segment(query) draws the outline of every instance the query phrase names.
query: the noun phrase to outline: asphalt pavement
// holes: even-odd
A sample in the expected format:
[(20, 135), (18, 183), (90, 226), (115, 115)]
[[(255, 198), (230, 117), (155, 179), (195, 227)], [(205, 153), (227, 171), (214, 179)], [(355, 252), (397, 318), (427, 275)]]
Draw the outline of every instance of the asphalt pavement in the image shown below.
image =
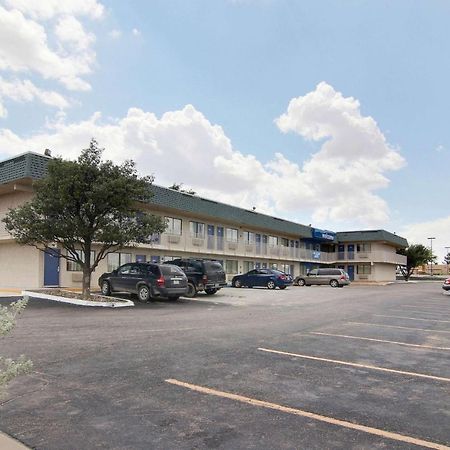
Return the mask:
[[(182, 299), (178, 302), (160, 301), (122, 309), (86, 308), (32, 298), (13, 333), (0, 341), (0, 355), (15, 357), (22, 353), (34, 361), (34, 372), (11, 383), (6, 397), (0, 401), (0, 429), (32, 448), (53, 450), (70, 449), (365, 449), (450, 448), (450, 296), (443, 293), (439, 283), (412, 283), (383, 286), (352, 286), (341, 289), (326, 287), (291, 287), (283, 291), (226, 288), (213, 296), (199, 295), (197, 299)], [(9, 299), (0, 299), (1, 304), (10, 303)]]

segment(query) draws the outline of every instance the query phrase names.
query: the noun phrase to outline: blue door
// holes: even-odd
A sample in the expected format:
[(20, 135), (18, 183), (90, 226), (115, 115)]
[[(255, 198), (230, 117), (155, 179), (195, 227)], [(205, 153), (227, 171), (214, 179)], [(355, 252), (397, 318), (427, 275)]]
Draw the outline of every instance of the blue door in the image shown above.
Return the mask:
[(354, 265), (348, 265), (347, 268), (347, 272), (351, 281), (355, 280), (354, 279)]
[(59, 286), (59, 282), (60, 260), (60, 250), (47, 248), (44, 254), (44, 286)]
[(207, 242), (207, 248), (210, 249), (214, 249), (214, 237), (215, 227), (212, 225), (208, 225), (207, 228), (208, 237)]

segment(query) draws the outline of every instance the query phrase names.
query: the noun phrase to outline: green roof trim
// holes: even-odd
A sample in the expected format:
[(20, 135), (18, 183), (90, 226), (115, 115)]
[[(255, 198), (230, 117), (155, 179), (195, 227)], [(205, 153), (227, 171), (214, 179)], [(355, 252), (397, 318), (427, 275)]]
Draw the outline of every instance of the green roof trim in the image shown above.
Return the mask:
[[(172, 208), (181, 212), (199, 214), (216, 219), (233, 222), (239, 225), (271, 230), (275, 233), (297, 236), (303, 238), (313, 238), (313, 228), (290, 221), (249, 210), (166, 188), (152, 184), (154, 196), (150, 203), (162, 207)], [(47, 173), (47, 167), (50, 157), (32, 152), (28, 152), (0, 162), (0, 185), (24, 179), (31, 179), (35, 180), (43, 178)], [(385, 241), (399, 248), (405, 248), (408, 244), (406, 239), (384, 230), (370, 230), (366, 231), (349, 231), (336, 233), (337, 242)]]
[(409, 245), (406, 239), (402, 237), (384, 230), (364, 230), (362, 231), (353, 231), (337, 232), (337, 240), (340, 242), (354, 242), (377, 241), (382, 241), (387, 242), (399, 248), (405, 248)]
[(304, 225), (278, 218), (237, 207), (189, 194), (162, 187), (156, 185), (152, 185), (152, 190), (155, 196), (151, 199), (150, 203), (164, 207), (170, 207), (188, 213), (195, 213), (205, 215), (216, 219), (220, 219), (233, 222), (244, 226), (255, 227), (272, 230), (281, 233), (304, 237), (312, 237), (312, 228)]
[(5, 184), (11, 182), (20, 180), (25, 178), (40, 179), (46, 175), (48, 162), (50, 158), (46, 156), (29, 152), (0, 162), (0, 184)]

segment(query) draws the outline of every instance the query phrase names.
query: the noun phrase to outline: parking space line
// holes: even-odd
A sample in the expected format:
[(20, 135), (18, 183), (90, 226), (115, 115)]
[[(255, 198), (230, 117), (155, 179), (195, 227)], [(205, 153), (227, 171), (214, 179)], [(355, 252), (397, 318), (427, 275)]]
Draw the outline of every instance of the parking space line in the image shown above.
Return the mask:
[(407, 312), (424, 314), (431, 315), (438, 315), (441, 317), (450, 317), (450, 316), (445, 316), (438, 312), (434, 312), (417, 310), (413, 310), (405, 311), (401, 309), (390, 309), (390, 311), (399, 312), (403, 312), (403, 313)]
[(306, 418), (337, 426), (362, 432), (384, 438), (427, 448), (442, 450), (450, 450), (448, 446), (430, 441), (424, 440), (401, 434), (371, 427), (314, 413), (307, 411), (257, 399), (214, 389), (181, 381), (174, 379), (165, 379), (167, 383), (188, 389), (200, 393), (228, 399), (253, 406), (260, 407)]
[(437, 350), (446, 350), (446, 351), (450, 350), (450, 347), (439, 347), (426, 345), (406, 343), (402, 342), (372, 338), (363, 337), (348, 335), (335, 334), (319, 332), (310, 332), (310, 334), (322, 335), (327, 336), (337, 337), (362, 340), (393, 344), (411, 347), (423, 348)]
[[(400, 305), (400, 307), (413, 308), (414, 308), (421, 307), (419, 308), (427, 307), (427, 305)], [(450, 313), (450, 309), (444, 309), (443, 312), (448, 313)], [(443, 311), (438, 311), (438, 313), (442, 312)], [(440, 306), (436, 307), (439, 308), (439, 307)], [(435, 309), (434, 307), (433, 309)]]
[(406, 317), (402, 316), (382, 315), (378, 314), (374, 314), (375, 317), (379, 317), (396, 318), (409, 320), (426, 321), (431, 321), (443, 323), (450, 323), (450, 320), (442, 320), (434, 319), (418, 318)]
[(411, 330), (420, 331), (439, 333), (441, 333), (450, 334), (450, 331), (446, 330), (422, 329), (424, 328), (409, 327), (390, 325), (388, 325), (376, 323), (354, 322), (351, 321), (346, 323), (350, 324), (361, 325), (366, 325), (382, 327)]
[(309, 355), (305, 355), (263, 348), (258, 348), (258, 350), (270, 353), (312, 360), (354, 367), (385, 372), (409, 376), (428, 379), (445, 382), (450, 382), (450, 378), (442, 377), (426, 374), (405, 371), (394, 369), (351, 362), (318, 357)]

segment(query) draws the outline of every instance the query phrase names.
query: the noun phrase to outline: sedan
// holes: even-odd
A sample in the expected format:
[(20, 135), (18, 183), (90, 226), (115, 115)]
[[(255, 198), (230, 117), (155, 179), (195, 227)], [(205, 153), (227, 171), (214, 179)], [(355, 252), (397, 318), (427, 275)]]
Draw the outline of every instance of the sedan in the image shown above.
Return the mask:
[(165, 265), (146, 263), (130, 263), (123, 265), (109, 273), (102, 274), (98, 282), (103, 295), (108, 296), (115, 292), (124, 292), (133, 294), (137, 294), (139, 300), (145, 302), (160, 297), (165, 297), (171, 300), (176, 300), (187, 293), (188, 289), (188, 281), (186, 276), (182, 270), (177, 266), (173, 265)]
[(450, 291), (450, 277), (448, 278), (447, 278), (444, 282), (442, 286), (442, 290), (443, 289), (446, 291)]
[(245, 286), (250, 287), (259, 286), (263, 286), (269, 289), (274, 289), (277, 287), (284, 290), (287, 286), (292, 285), (292, 277), (286, 273), (273, 269), (255, 269), (243, 274), (234, 276), (232, 280), (232, 286), (238, 288)]

